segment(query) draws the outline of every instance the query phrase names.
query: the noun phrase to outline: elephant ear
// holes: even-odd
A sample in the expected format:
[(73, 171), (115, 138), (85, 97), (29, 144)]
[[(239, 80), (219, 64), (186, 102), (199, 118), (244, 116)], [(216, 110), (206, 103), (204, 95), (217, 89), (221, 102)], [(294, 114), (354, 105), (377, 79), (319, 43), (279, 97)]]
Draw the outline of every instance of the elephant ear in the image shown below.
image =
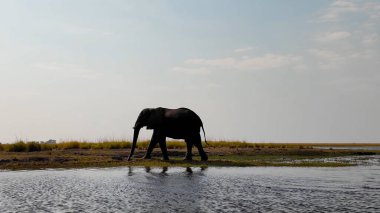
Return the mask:
[(164, 119), (164, 113), (165, 113), (163, 108), (154, 108), (156, 109), (151, 109), (150, 116), (149, 114), (147, 129), (154, 129), (159, 128), (163, 125)]

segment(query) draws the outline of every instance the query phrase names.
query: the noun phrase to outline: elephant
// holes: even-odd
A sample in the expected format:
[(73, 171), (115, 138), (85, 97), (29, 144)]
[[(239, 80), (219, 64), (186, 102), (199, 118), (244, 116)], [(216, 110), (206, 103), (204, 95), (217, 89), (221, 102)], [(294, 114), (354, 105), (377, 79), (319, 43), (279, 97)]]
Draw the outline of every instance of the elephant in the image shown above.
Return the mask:
[(201, 142), (200, 128), (202, 128), (206, 144), (207, 142), (203, 124), (199, 116), (191, 110), (186, 108), (171, 109), (159, 107), (157, 108), (146, 108), (141, 111), (137, 119), (133, 128), (134, 130), (133, 141), (130, 154), (128, 158), (129, 162), (133, 156), (140, 129), (146, 126), (146, 129), (153, 129), (153, 134), (146, 153), (144, 157), (146, 159), (150, 159), (153, 150), (158, 142), (163, 156), (163, 160), (169, 160), (166, 144), (166, 137), (177, 139), (184, 139), (187, 145), (187, 152), (184, 160), (192, 160), (192, 147), (195, 146), (198, 150), (202, 161), (207, 161), (208, 157), (203, 148)]

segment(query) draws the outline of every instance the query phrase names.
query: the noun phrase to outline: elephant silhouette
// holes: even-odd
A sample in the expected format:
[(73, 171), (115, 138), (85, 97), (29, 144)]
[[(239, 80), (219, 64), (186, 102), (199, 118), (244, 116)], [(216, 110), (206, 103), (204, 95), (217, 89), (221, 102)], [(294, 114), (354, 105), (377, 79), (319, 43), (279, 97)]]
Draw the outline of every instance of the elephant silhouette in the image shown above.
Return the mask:
[(133, 156), (140, 129), (146, 126), (147, 129), (153, 129), (153, 134), (146, 153), (144, 157), (146, 159), (150, 159), (153, 150), (157, 143), (158, 143), (161, 149), (164, 160), (169, 160), (166, 144), (166, 137), (177, 139), (184, 139), (187, 145), (187, 152), (185, 158), (187, 160), (192, 160), (192, 147), (195, 146), (198, 150), (202, 160), (207, 162), (208, 157), (202, 146), (201, 139), (200, 130), (202, 127), (206, 144), (207, 142), (203, 125), (203, 124), (200, 118), (196, 113), (189, 109), (185, 108), (171, 109), (159, 107), (160, 108), (147, 108), (142, 110), (139, 115), (134, 126), (134, 130), (133, 141), (130, 154), (127, 161)]

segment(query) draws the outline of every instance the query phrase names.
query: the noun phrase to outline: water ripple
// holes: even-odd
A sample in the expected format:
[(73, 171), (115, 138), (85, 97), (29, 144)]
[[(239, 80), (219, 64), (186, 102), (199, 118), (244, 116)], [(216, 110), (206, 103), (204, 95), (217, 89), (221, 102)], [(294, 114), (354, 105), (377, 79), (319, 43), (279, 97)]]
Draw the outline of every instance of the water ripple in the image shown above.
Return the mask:
[(16, 171), (0, 172), (0, 212), (147, 212), (252, 212), (379, 212), (380, 188), (380, 165), (334, 168), (280, 168), (276, 167), (238, 168), (126, 168), (55, 170), (27, 171)]

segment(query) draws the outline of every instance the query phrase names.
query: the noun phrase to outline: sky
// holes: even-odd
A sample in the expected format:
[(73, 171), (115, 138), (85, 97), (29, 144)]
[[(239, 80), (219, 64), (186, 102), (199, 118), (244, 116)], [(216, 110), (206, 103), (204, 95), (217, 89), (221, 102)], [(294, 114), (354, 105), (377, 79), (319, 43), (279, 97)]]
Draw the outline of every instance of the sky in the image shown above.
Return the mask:
[[(188, 107), (202, 118), (208, 140), (242, 140), (252, 142), (380, 142), (380, 1), (364, 1), (245, 0), (159, 0), (155, 1), (43, 0), (27, 1), (0, 0), (0, 142), (13, 142), (17, 140), (92, 140), (132, 139), (132, 128), (139, 113), (144, 108), (165, 107), (169, 108)], [(148, 139), (153, 132), (144, 130), (139, 138)]]

